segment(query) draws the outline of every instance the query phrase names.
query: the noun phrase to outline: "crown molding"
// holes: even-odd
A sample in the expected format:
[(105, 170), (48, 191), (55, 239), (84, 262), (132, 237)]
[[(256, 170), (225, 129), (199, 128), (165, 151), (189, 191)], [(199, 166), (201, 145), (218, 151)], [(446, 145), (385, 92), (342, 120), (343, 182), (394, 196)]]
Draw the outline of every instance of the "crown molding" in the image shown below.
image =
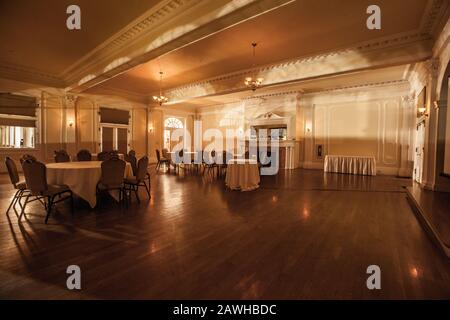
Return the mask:
[(16, 81), (25, 82), (59, 88), (64, 88), (65, 84), (63, 80), (55, 76), (26, 66), (8, 63), (6, 62), (0, 61), (0, 78), (10, 79)]
[(69, 84), (71, 90), (80, 92), (107, 80), (138, 65), (162, 55), (202, 39), (241, 22), (290, 3), (295, 0), (216, 0), (212, 1), (200, 0), (164, 0), (131, 23), (62, 73), (61, 77)]
[(356, 46), (335, 51), (290, 60), (257, 68), (234, 72), (187, 85), (167, 90), (164, 92), (173, 103), (178, 103), (196, 98), (219, 95), (247, 90), (242, 80), (249, 74), (256, 74), (264, 79), (263, 88), (283, 84), (288, 84), (306, 80), (310, 80), (345, 74), (352, 72), (405, 64), (428, 59), (431, 55), (432, 40), (429, 35), (425, 35), (418, 32), (401, 34), (386, 38), (360, 44)]

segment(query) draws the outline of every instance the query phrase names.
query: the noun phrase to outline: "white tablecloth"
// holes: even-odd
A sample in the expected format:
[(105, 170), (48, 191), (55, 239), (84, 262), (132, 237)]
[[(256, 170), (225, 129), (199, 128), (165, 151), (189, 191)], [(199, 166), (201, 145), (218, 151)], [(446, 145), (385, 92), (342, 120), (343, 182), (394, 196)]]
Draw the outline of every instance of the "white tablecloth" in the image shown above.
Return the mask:
[(256, 160), (234, 159), (228, 162), (225, 181), (227, 187), (233, 190), (249, 191), (257, 189), (259, 186), (260, 181), (259, 168)]
[[(64, 184), (70, 187), (71, 190), (77, 195), (87, 201), (92, 208), (94, 208), (96, 204), (96, 187), (101, 175), (101, 161), (85, 161), (81, 162), (68, 162), (47, 164), (47, 182), (50, 184)], [(125, 177), (132, 177), (133, 175), (131, 164), (127, 162), (125, 169)], [(112, 194), (113, 196), (117, 198), (117, 194)]]
[(376, 162), (374, 157), (366, 156), (348, 156), (330, 155), (326, 155), (324, 163), (324, 171), (327, 172), (345, 173), (352, 174), (365, 175), (369, 175), (376, 176)]

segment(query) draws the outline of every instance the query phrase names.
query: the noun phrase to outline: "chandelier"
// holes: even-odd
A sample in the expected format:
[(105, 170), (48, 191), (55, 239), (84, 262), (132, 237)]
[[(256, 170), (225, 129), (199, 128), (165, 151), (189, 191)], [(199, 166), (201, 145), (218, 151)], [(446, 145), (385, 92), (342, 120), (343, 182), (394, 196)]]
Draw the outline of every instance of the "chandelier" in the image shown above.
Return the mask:
[[(259, 87), (262, 85), (262, 81), (265, 80), (261, 77), (258, 77), (258, 78), (254, 76), (255, 77), (247, 77), (245, 80), (245, 85), (253, 91), (254, 91)], [(257, 44), (258, 43), (252, 43), (253, 51), (253, 63), (252, 68), (255, 68), (255, 52)]]
[(162, 79), (163, 73), (164, 72), (160, 71), (160, 91), (159, 96), (153, 96), (153, 100), (157, 102), (161, 107), (163, 105), (161, 104), (167, 103), (169, 101), (168, 97), (164, 96), (162, 93)]

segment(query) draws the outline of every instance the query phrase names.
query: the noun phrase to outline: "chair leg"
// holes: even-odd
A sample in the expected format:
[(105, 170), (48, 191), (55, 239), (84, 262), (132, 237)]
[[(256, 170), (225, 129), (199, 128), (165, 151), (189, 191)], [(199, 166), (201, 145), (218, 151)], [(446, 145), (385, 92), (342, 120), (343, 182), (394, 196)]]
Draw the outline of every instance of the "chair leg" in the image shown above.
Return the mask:
[(48, 197), (47, 212), (47, 214), (45, 218), (45, 224), (49, 223), (48, 222), (48, 220), (50, 216), (51, 210), (53, 206), (54, 197)]
[(25, 202), (22, 208), (21, 213), (18, 220), (20, 221), (18, 222), (20, 222), (23, 215), (24, 215), (26, 206), (28, 202), (30, 195), (27, 195)]
[(14, 204), (14, 207), (16, 203), (20, 192), (22, 190), (17, 190), (13, 197), (13, 199), (12, 199), (6, 212), (7, 215), (9, 212), (9, 211)]
[(26, 190), (21, 190), (16, 201), (16, 205), (18, 203), (21, 209), (23, 207), (21, 202), (21, 198), (24, 197), (23, 195), (25, 191)]
[[(146, 183), (145, 181), (143, 182), (147, 192), (149, 199), (151, 197), (149, 188)], [(150, 186), (150, 181), (149, 184)]]
[(134, 186), (134, 192), (138, 203), (140, 203), (140, 199), (138, 193), (138, 186)]
[(73, 193), (71, 190), (70, 194), (70, 198), (71, 212), (72, 217), (74, 214), (74, 204)]

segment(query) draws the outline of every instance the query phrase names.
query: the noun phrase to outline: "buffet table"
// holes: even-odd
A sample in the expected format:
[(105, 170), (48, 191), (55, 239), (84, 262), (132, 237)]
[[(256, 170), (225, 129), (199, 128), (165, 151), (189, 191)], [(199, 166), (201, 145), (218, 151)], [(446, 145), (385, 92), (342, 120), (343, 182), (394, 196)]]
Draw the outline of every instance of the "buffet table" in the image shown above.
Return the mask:
[[(69, 186), (72, 191), (78, 196), (87, 201), (93, 209), (96, 205), (96, 186), (101, 177), (101, 161), (83, 161), (81, 162), (73, 162), (51, 163), (46, 165), (47, 169), (47, 180), (49, 184), (63, 184)], [(125, 179), (133, 176), (131, 164), (127, 162), (124, 175)], [(111, 193), (113, 197), (117, 198), (117, 194)]]
[(227, 187), (233, 190), (248, 191), (254, 190), (259, 188), (260, 178), (259, 171), (259, 167), (257, 161), (252, 159), (233, 159), (228, 161), (225, 182)]
[(369, 175), (376, 176), (376, 162), (374, 157), (368, 156), (352, 156), (330, 155), (326, 155), (324, 163), (324, 172), (328, 172), (343, 173), (359, 175)]

